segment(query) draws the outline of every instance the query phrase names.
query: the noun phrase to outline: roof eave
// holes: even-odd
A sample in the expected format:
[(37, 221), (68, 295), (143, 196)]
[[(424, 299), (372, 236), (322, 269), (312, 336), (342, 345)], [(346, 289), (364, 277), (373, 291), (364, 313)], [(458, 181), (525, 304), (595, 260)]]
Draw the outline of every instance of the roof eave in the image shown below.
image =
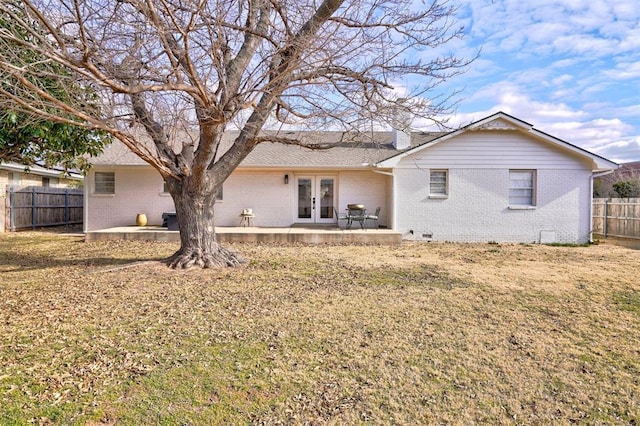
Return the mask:
[(619, 164), (563, 140), (536, 129), (532, 129), (528, 132), (536, 137), (554, 145), (566, 151), (568, 151), (575, 155), (582, 157), (591, 161), (592, 165), (592, 172), (597, 173), (616, 169), (620, 167)]
[(85, 178), (82, 174), (74, 172), (66, 172), (62, 170), (48, 169), (38, 165), (26, 166), (22, 164), (14, 163), (0, 163), (0, 169), (2, 169), (14, 172), (26, 173), (48, 177), (52, 177), (63, 178), (73, 180), (82, 180)]

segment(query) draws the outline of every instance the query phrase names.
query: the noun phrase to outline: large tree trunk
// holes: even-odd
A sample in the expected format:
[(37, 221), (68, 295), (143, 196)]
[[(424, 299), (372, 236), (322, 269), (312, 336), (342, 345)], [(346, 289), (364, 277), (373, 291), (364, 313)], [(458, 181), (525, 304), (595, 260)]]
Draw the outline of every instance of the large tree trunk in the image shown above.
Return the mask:
[(168, 265), (173, 268), (180, 268), (184, 269), (196, 266), (205, 268), (214, 267), (239, 266), (246, 262), (239, 254), (223, 247), (217, 242), (214, 225), (215, 190), (210, 189), (197, 191), (187, 188), (188, 184), (173, 183), (167, 182), (174, 201), (179, 227), (181, 245), (180, 249), (167, 260)]

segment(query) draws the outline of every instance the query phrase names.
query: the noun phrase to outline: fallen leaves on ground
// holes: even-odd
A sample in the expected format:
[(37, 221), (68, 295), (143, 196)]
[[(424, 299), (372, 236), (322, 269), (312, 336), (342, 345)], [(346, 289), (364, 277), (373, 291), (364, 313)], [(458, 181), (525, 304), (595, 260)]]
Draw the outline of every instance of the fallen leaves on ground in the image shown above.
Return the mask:
[(457, 423), (637, 423), (640, 418), (640, 312), (639, 251), (614, 246), (564, 247), (499, 244), (409, 244), (398, 247), (362, 246), (234, 245), (251, 263), (243, 268), (173, 271), (160, 262), (178, 248), (173, 244), (126, 241), (85, 243), (79, 238), (31, 232), (0, 236), (0, 423), (210, 424), (215, 423), (300, 424), (372, 423), (376, 424)]

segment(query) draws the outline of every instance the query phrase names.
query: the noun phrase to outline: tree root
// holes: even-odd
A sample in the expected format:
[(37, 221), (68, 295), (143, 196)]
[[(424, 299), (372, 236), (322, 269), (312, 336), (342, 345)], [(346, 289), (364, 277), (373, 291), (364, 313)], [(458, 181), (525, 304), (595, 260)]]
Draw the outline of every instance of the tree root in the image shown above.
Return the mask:
[(193, 267), (208, 268), (236, 267), (244, 265), (247, 261), (241, 255), (234, 251), (218, 245), (212, 252), (206, 252), (199, 248), (182, 248), (166, 260), (169, 267), (176, 269), (188, 269)]

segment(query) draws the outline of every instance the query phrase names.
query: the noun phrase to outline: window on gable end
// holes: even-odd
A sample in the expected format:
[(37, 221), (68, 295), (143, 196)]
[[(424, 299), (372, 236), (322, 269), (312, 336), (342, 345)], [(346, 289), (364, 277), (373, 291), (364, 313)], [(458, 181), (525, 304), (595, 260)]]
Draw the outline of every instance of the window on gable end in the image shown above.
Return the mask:
[(430, 198), (443, 198), (447, 197), (448, 193), (448, 170), (430, 170), (429, 193)]
[(509, 206), (535, 206), (536, 200), (535, 182), (536, 176), (535, 170), (509, 170)]

